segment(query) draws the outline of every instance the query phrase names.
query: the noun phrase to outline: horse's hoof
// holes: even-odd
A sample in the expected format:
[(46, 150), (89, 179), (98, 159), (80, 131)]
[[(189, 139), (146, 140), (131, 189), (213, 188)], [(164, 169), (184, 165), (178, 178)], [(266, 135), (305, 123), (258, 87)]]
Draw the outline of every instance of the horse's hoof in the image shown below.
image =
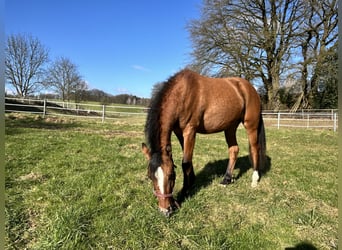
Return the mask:
[(258, 184), (257, 182), (252, 182), (251, 185), (252, 188), (256, 188)]
[(190, 191), (187, 187), (186, 189), (184, 188), (183, 187), (180, 193), (182, 197), (187, 197), (190, 195)]
[(234, 178), (228, 179), (224, 178), (220, 183), (221, 185), (226, 186), (230, 184), (234, 183)]
[(258, 182), (260, 178), (258, 172), (259, 171), (253, 171), (252, 180), (251, 187), (253, 188), (257, 187)]

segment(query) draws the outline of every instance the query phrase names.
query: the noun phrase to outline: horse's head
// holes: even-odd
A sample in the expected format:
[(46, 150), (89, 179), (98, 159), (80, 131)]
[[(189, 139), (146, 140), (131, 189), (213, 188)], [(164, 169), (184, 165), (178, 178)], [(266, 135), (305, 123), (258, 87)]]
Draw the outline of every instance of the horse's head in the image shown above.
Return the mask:
[(164, 150), (165, 152), (152, 153), (144, 143), (142, 145), (142, 151), (146, 157), (148, 161), (148, 177), (152, 180), (154, 188), (153, 191), (154, 195), (158, 198), (159, 204), (159, 209), (164, 215), (169, 216), (174, 210), (178, 206), (177, 202), (173, 199), (173, 190), (175, 183), (176, 175), (174, 169), (176, 167), (173, 162), (171, 150), (171, 146), (167, 146)]

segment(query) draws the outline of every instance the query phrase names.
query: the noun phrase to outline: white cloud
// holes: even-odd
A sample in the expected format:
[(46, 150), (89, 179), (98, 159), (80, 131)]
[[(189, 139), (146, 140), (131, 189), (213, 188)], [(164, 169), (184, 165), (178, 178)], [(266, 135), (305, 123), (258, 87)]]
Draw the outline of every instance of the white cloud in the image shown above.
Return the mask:
[(150, 72), (151, 70), (143, 66), (139, 65), (135, 65), (137, 64), (130, 66), (134, 69), (139, 71)]

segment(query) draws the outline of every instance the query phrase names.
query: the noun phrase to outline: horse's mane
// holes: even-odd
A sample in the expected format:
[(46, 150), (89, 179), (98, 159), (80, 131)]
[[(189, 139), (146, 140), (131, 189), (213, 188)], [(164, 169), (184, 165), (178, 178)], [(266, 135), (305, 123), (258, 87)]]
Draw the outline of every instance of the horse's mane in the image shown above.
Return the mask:
[(145, 133), (148, 145), (149, 145), (151, 150), (151, 154), (157, 153), (161, 151), (160, 140), (160, 131), (161, 133), (160, 119), (163, 99), (168, 92), (169, 92), (176, 81), (174, 80), (187, 70), (182, 70), (169, 78), (167, 81), (154, 85), (152, 93), (152, 96), (145, 126)]
[(164, 101), (164, 97), (172, 90), (172, 88), (176, 83), (179, 78), (187, 75), (193, 73), (192, 70), (184, 69), (170, 77), (167, 81), (154, 85), (152, 93), (152, 96), (145, 126), (145, 133), (146, 139), (151, 151), (151, 160), (149, 166), (151, 173), (154, 173), (158, 167), (162, 164), (161, 153), (160, 137), (161, 133), (161, 127), (160, 120), (162, 109), (162, 105)]

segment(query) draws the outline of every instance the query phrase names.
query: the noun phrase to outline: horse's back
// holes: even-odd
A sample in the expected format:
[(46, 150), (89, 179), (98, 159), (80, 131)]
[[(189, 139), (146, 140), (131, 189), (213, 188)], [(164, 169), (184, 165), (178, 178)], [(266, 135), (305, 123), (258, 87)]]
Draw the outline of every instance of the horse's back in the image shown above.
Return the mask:
[(189, 124), (194, 127), (197, 127), (197, 132), (204, 133), (210, 133), (225, 130), (231, 127), (236, 127), (240, 122), (245, 120), (246, 109), (249, 109), (254, 106), (253, 112), (260, 112), (260, 99), (254, 87), (245, 79), (236, 77), (230, 78), (213, 78), (202, 76), (193, 72), (189, 72), (187, 76), (179, 81), (181, 90), (179, 93), (183, 93), (181, 105), (182, 107), (180, 117), (180, 122), (182, 126)]

